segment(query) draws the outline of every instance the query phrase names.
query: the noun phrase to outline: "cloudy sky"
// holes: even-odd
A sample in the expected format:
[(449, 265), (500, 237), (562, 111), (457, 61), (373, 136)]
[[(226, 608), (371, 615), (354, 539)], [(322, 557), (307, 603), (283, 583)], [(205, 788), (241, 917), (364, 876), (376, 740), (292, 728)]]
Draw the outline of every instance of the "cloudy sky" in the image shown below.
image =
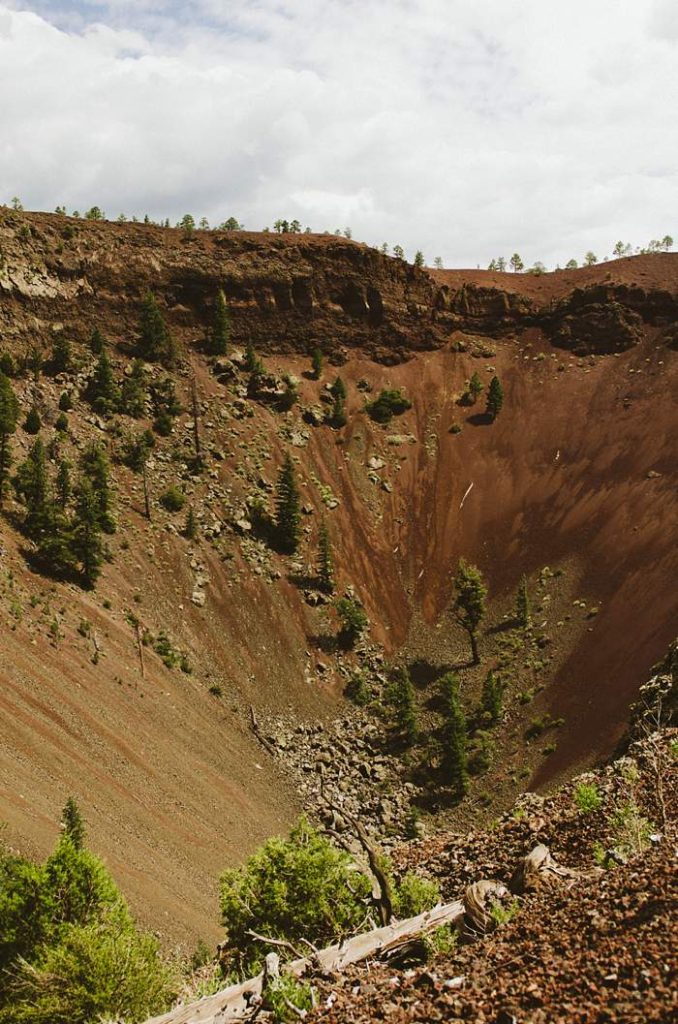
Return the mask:
[(678, 237), (678, 131), (678, 2), (672, 0), (422, 0), (0, 0), (0, 202), (19, 195), (26, 208), (52, 210), (58, 204), (82, 210), (97, 204), (113, 219), (120, 212), (176, 220), (186, 211), (215, 223), (233, 215), (255, 230), (283, 216), (320, 230), (351, 226), (355, 237), (374, 244), (402, 244), (410, 258), (419, 247), (429, 261), (439, 254), (448, 266), (485, 266), (491, 257), (519, 251), (527, 263), (542, 259), (549, 267), (592, 249), (602, 258), (619, 238), (639, 245), (668, 233)]

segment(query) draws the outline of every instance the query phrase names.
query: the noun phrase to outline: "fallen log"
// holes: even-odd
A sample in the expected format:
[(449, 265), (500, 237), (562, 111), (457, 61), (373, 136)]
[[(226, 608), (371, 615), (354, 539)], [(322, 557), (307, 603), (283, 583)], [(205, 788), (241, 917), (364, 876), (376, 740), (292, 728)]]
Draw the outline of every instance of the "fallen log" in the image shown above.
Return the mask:
[[(369, 959), (377, 959), (417, 937), (447, 924), (461, 924), (466, 908), (462, 899), (452, 903), (438, 906), (417, 916), (357, 935), (281, 966), (280, 973), (298, 976), (311, 969), (324, 973), (338, 972), (353, 964)], [(249, 1019), (260, 1005), (266, 975), (262, 972), (255, 977), (224, 989), (217, 993), (149, 1020), (145, 1024), (228, 1024)]]

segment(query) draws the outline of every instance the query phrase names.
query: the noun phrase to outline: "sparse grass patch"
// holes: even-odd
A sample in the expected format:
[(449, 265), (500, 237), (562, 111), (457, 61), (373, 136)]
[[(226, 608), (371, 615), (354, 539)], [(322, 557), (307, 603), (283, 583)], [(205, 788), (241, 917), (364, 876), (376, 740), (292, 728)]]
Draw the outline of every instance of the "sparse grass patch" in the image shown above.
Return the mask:
[(276, 1022), (289, 1022), (296, 1021), (313, 1008), (313, 998), (311, 985), (300, 981), (288, 974), (275, 979), (268, 988), (266, 994), (266, 1002), (270, 1007)]
[(456, 949), (458, 942), (458, 932), (448, 924), (439, 927), (427, 935), (424, 940), (427, 951), (430, 956), (448, 955)]
[(497, 901), (492, 902), (490, 908), (490, 915), (498, 928), (509, 923), (519, 913), (520, 907), (518, 900), (514, 899), (507, 906)]
[(573, 796), (574, 801), (577, 807), (582, 814), (589, 814), (599, 810), (602, 805), (602, 797), (595, 783), (580, 783), (575, 789)]

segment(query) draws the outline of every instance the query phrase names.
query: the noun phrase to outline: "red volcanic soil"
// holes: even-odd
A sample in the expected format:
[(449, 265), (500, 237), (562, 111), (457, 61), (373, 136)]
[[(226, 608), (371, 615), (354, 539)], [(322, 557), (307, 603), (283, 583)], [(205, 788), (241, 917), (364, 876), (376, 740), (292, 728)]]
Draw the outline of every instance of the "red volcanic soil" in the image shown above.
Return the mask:
[[(217, 936), (216, 880), (220, 870), (290, 823), (299, 810), (296, 794), (249, 730), (249, 705), (311, 719), (336, 713), (342, 681), (333, 663), (311, 638), (337, 628), (333, 611), (309, 607), (293, 575), (313, 570), (319, 519), (325, 516), (332, 537), (340, 589), (353, 585), (369, 614), (372, 636), (393, 657), (413, 651), (437, 665), (454, 662), (467, 645), (449, 615), (452, 573), (460, 556), (480, 565), (490, 586), (490, 625), (506, 612), (523, 573), (534, 591), (539, 570), (565, 568), (568, 606), (543, 607), (537, 618), (555, 653), (554, 671), (533, 708), (565, 719), (555, 749), (530, 783), (543, 786), (614, 749), (638, 684), (676, 634), (678, 372), (671, 310), (678, 301), (678, 256), (662, 254), (538, 277), (471, 271), (423, 272), (341, 239), (198, 232), (195, 240), (141, 225), (76, 224), (71, 238), (59, 217), (6, 214), (0, 225), (5, 264), (0, 274), (0, 324), (4, 345), (19, 355), (31, 338), (48, 342), (58, 328), (83, 341), (96, 323), (106, 332), (119, 373), (129, 358), (142, 292), (153, 285), (174, 335), (185, 345), (185, 365), (175, 375), (180, 396), (189, 408), (191, 375), (196, 377), (207, 472), (194, 479), (181, 466), (193, 434), (187, 412), (169, 439), (158, 439), (151, 476), (154, 499), (177, 478), (201, 516), (202, 537), (193, 545), (180, 535), (181, 523), (156, 505), (151, 525), (144, 519), (139, 477), (115, 464), (120, 531), (111, 539), (112, 557), (93, 596), (30, 572), (11, 518), (2, 522), (0, 812), (12, 843), (43, 856), (56, 836), (58, 811), (71, 792), (82, 803), (94, 850), (105, 855), (133, 907), (172, 941)], [(299, 376), (301, 406), (283, 414), (237, 396), (244, 376), (220, 384), (198, 347), (219, 286), (229, 295), (235, 343), (253, 340), (268, 369)], [(235, 523), (247, 497), (270, 499), (280, 461), (287, 450), (294, 458), (305, 509), (299, 566), (259, 545)], [(583, 323), (575, 292), (595, 288), (593, 322), (614, 309), (591, 343), (615, 347), (617, 323), (625, 351), (579, 357), (552, 344), (551, 306), (565, 301), (575, 335)], [(347, 427), (309, 426), (301, 417), (339, 372), (348, 386)], [(193, 665), (192, 675), (169, 668), (147, 647), (142, 679), (132, 615), (155, 636), (164, 629)], [(495, 423), (485, 421), (483, 399), (473, 408), (457, 404), (465, 382), (476, 370), (486, 385), (496, 372), (504, 386), (505, 404)], [(372, 389), (403, 387), (413, 408), (383, 428), (366, 416), (364, 382)], [(116, 450), (117, 438), (76, 395), (70, 454), (94, 436)], [(63, 381), (17, 382), (24, 406), (35, 400), (42, 406), (48, 439)], [(328, 360), (320, 383), (303, 378), (312, 344), (321, 344)], [(18, 431), (14, 457), (21, 458), (32, 439)], [(197, 578), (204, 578), (205, 606), (192, 603)], [(147, 425), (121, 422), (122, 433)]]
[(439, 284), (456, 290), (468, 284), (527, 297), (543, 308), (552, 301), (567, 297), (573, 290), (603, 285), (619, 285), (644, 288), (654, 291), (662, 290), (675, 294), (676, 282), (676, 253), (654, 253), (641, 256), (633, 256), (571, 270), (559, 270), (542, 274), (503, 272), (467, 269), (429, 270), (429, 275)]

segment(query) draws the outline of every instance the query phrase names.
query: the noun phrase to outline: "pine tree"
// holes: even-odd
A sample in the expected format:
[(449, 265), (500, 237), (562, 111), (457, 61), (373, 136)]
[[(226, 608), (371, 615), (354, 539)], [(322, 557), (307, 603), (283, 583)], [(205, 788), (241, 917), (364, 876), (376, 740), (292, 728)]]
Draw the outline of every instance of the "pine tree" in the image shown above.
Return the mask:
[(422, 268), (425, 266), (425, 262), (423, 254), (419, 249), (415, 254), (414, 260), (413, 262), (415, 267)]
[(100, 529), (109, 534), (115, 533), (115, 523), (112, 513), (113, 502), (110, 481), (110, 470), (107, 456), (103, 448), (96, 443), (92, 443), (86, 448), (81, 457), (80, 467), (83, 474), (91, 484), (97, 511), (97, 522)]
[(287, 453), (279, 474), (276, 498), (276, 519), (275, 524), (278, 543), (282, 550), (288, 553), (294, 553), (297, 549), (300, 538), (300, 522), (301, 518), (299, 490), (297, 486), (291, 457)]
[(254, 359), (254, 364), (251, 370), (247, 386), (247, 395), (254, 398), (258, 397), (262, 390), (264, 384), (265, 370), (262, 361), (255, 356)]
[(32, 406), (27, 415), (24, 422), (24, 429), (28, 434), (37, 435), (42, 427), (42, 422), (40, 414), (36, 406)]
[(386, 695), (393, 712), (395, 725), (405, 742), (409, 746), (416, 742), (418, 735), (415, 695), (409, 672), (404, 668), (397, 668), (394, 672)]
[(36, 558), (39, 564), (51, 575), (62, 578), (70, 576), (75, 566), (75, 558), (72, 546), (72, 523), (60, 507), (53, 500), (49, 500), (47, 506), (42, 528), (34, 538), (36, 546)]
[(103, 555), (103, 547), (101, 539), (100, 512), (98, 497), (88, 476), (83, 474), (76, 491), (76, 503), (72, 544), (72, 550), (80, 564), (83, 583), (88, 590), (93, 588), (100, 574)]
[(337, 428), (343, 427), (347, 420), (345, 408), (346, 394), (346, 387), (342, 378), (338, 376), (331, 387), (330, 392), (333, 398), (333, 405), (330, 420), (331, 425)]
[(143, 417), (145, 410), (147, 393), (146, 378), (146, 372), (142, 361), (136, 358), (131, 365), (129, 373), (124, 376), (120, 389), (119, 410), (122, 414), (135, 418)]
[(525, 628), (530, 624), (531, 618), (531, 612), (529, 595), (527, 582), (527, 578), (523, 574), (518, 590), (516, 600), (516, 621), (521, 627)]
[(208, 351), (210, 355), (222, 356), (227, 354), (231, 335), (230, 315), (224, 292), (220, 288), (216, 297), (212, 327), (208, 335)]
[(340, 644), (347, 649), (353, 648), (369, 625), (369, 620), (361, 604), (357, 599), (350, 597), (345, 597), (338, 600), (335, 605), (340, 622), (338, 637)]
[(335, 587), (334, 570), (330, 537), (328, 528), (324, 518), (320, 524), (318, 543), (318, 577), (322, 590), (329, 594), (333, 592)]
[(2, 352), (0, 355), (0, 373), (11, 379), (17, 375), (17, 368), (15, 360), (11, 353), (7, 352)]
[(103, 352), (105, 345), (105, 340), (102, 333), (98, 328), (94, 328), (90, 338), (90, 349), (93, 354), (99, 355)]
[(493, 671), (489, 671), (483, 683), (480, 706), (480, 714), (482, 719), (491, 724), (496, 724), (500, 720), (502, 713), (502, 703), (505, 687), (503, 681)]
[(139, 355), (144, 359), (151, 362), (160, 362), (167, 366), (171, 366), (176, 358), (176, 348), (158, 305), (155, 296), (149, 291), (143, 301), (139, 326), (140, 336), (138, 346)]
[(73, 370), (73, 358), (71, 346), (67, 337), (63, 334), (59, 334), (54, 341), (50, 363), (50, 368), (53, 374), (67, 373)]
[(79, 850), (83, 849), (86, 832), (84, 822), (78, 806), (74, 798), (69, 796), (62, 811), (61, 824), (64, 835), (70, 839), (75, 849)]
[(12, 461), (10, 446), (10, 438), (16, 431), (20, 409), (19, 402), (8, 377), (0, 372), (0, 510), (3, 506), (3, 501)]
[(479, 663), (477, 632), (484, 615), (487, 590), (482, 574), (478, 568), (460, 559), (454, 579), (454, 584), (456, 595), (453, 611), (456, 619), (469, 636), (474, 664)]
[(100, 355), (86, 390), (86, 397), (94, 409), (102, 415), (106, 415), (115, 410), (120, 400), (120, 392), (116, 383), (111, 362), (105, 350)]
[(442, 732), (444, 745), (443, 758), (443, 766), (457, 796), (461, 797), (468, 792), (469, 782), (466, 736), (467, 730), (466, 721), (459, 695), (459, 676), (451, 671), (441, 678), (440, 683), (444, 719)]
[(29, 451), (27, 458), (19, 465), (13, 482), (17, 495), (26, 507), (26, 515), (24, 521), (24, 528), (29, 536), (36, 538), (47, 523), (50, 501), (45, 448), (41, 439), (37, 438)]
[(493, 422), (501, 410), (504, 398), (504, 394), (502, 386), (498, 378), (494, 376), (491, 381), (489, 386), (487, 400), (487, 413)]
[(71, 466), (67, 459), (61, 459), (59, 466), (55, 484), (58, 503), (62, 511), (67, 508), (72, 493), (71, 472), (70, 474)]
[(470, 379), (468, 387), (468, 391), (471, 397), (472, 404), (474, 404), (479, 396), (482, 392), (484, 387), (477, 371), (475, 371)]
[(323, 364), (323, 357), (320, 348), (316, 347), (313, 351), (311, 356), (312, 370), (312, 375), (315, 380), (319, 380), (322, 374)]
[(261, 363), (257, 356), (253, 343), (248, 340), (246, 347), (243, 363), (243, 367), (247, 373), (253, 373)]
[(30, 371), (35, 382), (39, 380), (41, 372), (43, 368), (43, 355), (40, 347), (33, 343), (27, 350), (24, 357), (24, 367), (26, 371)]
[(187, 539), (194, 540), (197, 536), (197, 524), (194, 511), (193, 506), (189, 506), (187, 513), (185, 526), (184, 529), (184, 534)]

